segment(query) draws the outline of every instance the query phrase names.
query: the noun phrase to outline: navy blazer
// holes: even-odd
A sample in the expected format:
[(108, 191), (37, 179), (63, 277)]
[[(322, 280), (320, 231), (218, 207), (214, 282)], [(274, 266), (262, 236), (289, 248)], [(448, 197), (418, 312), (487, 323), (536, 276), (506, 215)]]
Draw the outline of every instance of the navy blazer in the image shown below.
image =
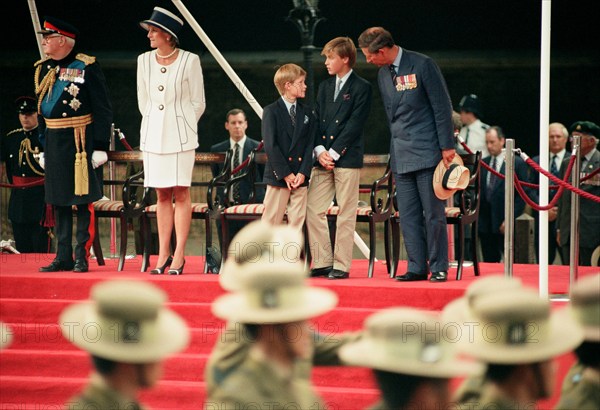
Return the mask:
[(381, 67), (378, 73), (378, 84), (390, 126), (391, 142), (390, 149), (392, 170), (396, 173), (408, 173), (437, 166), (441, 158), (441, 150), (455, 148), (453, 135), (452, 106), (445, 81), (437, 64), (428, 56), (402, 48), (402, 55), (398, 69), (398, 78), (405, 79), (414, 78), (414, 87), (398, 91), (393, 83), (388, 65)]
[(312, 111), (300, 102), (296, 101), (296, 127), (292, 126), (290, 115), (282, 98), (280, 98), (264, 108), (262, 120), (262, 131), (264, 146), (267, 157), (263, 181), (269, 185), (281, 187), (288, 187), (283, 179), (291, 173), (295, 174), (302, 173), (306, 177), (303, 186), (308, 186), (312, 164), (312, 154), (316, 120)]
[[(484, 233), (500, 233), (499, 228), (505, 218), (504, 200), (505, 192), (505, 180), (498, 177), (492, 192), (491, 200), (487, 200), (487, 177), (489, 173), (486, 167), (481, 166), (481, 179), (480, 206), (478, 224), (478, 231)], [(519, 157), (515, 157), (515, 175), (523, 182), (527, 182), (527, 167), (524, 161)], [(514, 200), (514, 215), (515, 219), (523, 213), (525, 208), (525, 203), (515, 189)], [(488, 165), (490, 165), (492, 156), (488, 156), (482, 160)], [(503, 163), (499, 172), (503, 175), (505, 174), (505, 163)]]
[[(352, 72), (343, 86), (336, 100), (333, 100), (337, 78), (334, 76), (320, 83), (317, 96), (315, 112), (318, 120), (318, 129), (314, 143), (315, 147), (321, 145), (327, 150), (331, 148), (341, 155), (334, 166), (342, 168), (362, 168), (364, 153), (364, 127), (370, 111), (372, 96), (372, 87), (369, 82)], [(321, 165), (315, 158), (315, 166)]]
[[(240, 200), (244, 203), (248, 203), (253, 187), (249, 180), (246, 178), (240, 182)], [(242, 160), (246, 159), (252, 150), (258, 147), (259, 141), (246, 137), (244, 145), (242, 148)], [(210, 152), (227, 152), (230, 148), (230, 141), (229, 138), (210, 147)], [(211, 165), (211, 171), (214, 178), (221, 173), (223, 168), (223, 163), (215, 163)], [(262, 182), (264, 173), (264, 164), (257, 164), (257, 173), (255, 182)], [(256, 195), (254, 202), (262, 202), (264, 198), (264, 187), (256, 187)], [(217, 188), (217, 194), (219, 197), (223, 197), (224, 191), (222, 187)]]

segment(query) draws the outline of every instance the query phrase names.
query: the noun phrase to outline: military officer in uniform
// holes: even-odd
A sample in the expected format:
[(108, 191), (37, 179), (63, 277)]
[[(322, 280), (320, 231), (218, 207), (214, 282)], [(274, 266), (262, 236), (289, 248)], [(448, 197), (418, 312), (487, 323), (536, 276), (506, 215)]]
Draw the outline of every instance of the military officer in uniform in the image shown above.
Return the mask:
[[(43, 36), (42, 45), (46, 58), (35, 63), (35, 83), (38, 112), (43, 119), (40, 124), (42, 138), (45, 150), (46, 191), (44, 200), (55, 207), (57, 246), (56, 258), (47, 266), (40, 268), (41, 272), (52, 272), (70, 270), (77, 272), (87, 272), (89, 251), (95, 234), (93, 227), (93, 202), (103, 196), (98, 176), (93, 168), (106, 161), (106, 152), (109, 146), (113, 116), (111, 104), (105, 78), (96, 58), (76, 51), (75, 44), (79, 34), (77, 29), (68, 23), (53, 17), (45, 17), (44, 28), (40, 32)], [(76, 245), (73, 259), (72, 234), (73, 224), (72, 209), (75, 205), (77, 209)]]
[(11, 131), (2, 140), (1, 159), (6, 165), (6, 171), (8, 182), (16, 186), (23, 186), (27, 188), (12, 188), (8, 208), (8, 218), (11, 222), (16, 248), (20, 253), (38, 253), (49, 252), (50, 239), (41, 223), (44, 216), (45, 203), (44, 198), (44, 169), (39, 165), (40, 154), (43, 149), (38, 137), (38, 123), (36, 101), (33, 97), (23, 96), (15, 100), (16, 109), (22, 127)]

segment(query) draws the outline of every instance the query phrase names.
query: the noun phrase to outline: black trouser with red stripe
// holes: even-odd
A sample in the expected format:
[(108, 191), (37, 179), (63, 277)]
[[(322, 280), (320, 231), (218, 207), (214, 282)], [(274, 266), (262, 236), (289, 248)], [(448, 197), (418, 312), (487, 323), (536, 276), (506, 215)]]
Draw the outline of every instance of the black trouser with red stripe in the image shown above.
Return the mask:
[[(57, 259), (63, 262), (72, 263), (73, 259), (72, 234), (73, 228), (73, 211), (71, 206), (55, 206), (55, 211), (56, 223), (55, 232), (57, 239)], [(92, 223), (94, 214), (93, 208), (93, 204), (77, 204), (77, 212), (76, 243), (74, 256), (76, 260), (87, 260), (89, 256), (90, 250), (94, 237), (94, 224)]]

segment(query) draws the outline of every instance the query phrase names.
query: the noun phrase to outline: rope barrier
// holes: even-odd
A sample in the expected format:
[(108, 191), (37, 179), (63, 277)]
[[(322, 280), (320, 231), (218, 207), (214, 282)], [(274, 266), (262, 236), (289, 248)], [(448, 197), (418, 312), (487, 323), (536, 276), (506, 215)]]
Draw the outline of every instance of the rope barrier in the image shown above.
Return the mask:
[[(564, 176), (564, 181), (551, 173), (545, 170), (528, 156), (519, 149), (516, 150), (522, 159), (532, 168), (543, 175), (556, 184), (548, 187), (551, 189), (558, 189), (558, 192), (548, 205), (542, 206), (535, 203), (524, 191), (523, 187), (539, 188), (539, 185), (522, 181), (521, 182), (515, 174), (515, 188), (524, 201), (532, 207), (535, 211), (547, 210), (551, 209), (555, 205), (565, 189), (573, 192), (587, 199), (600, 203), (600, 197), (594, 195), (579, 188), (574, 187), (567, 182), (575, 162), (575, 154), (571, 155), (567, 169)], [(479, 163), (490, 172), (500, 179), (505, 179), (504, 175), (493, 169), (483, 161)], [(581, 182), (591, 179), (600, 172), (600, 167), (591, 173), (582, 178)], [(459, 141), (463, 147), (469, 154), (473, 154), (472, 150), (467, 146), (463, 139), (459, 136)]]

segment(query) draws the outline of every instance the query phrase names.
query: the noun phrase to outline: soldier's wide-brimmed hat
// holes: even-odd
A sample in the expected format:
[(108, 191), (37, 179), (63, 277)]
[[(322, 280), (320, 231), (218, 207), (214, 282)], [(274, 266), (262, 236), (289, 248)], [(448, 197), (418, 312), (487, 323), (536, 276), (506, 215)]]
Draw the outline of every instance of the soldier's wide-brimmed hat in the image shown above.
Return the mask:
[(434, 313), (406, 307), (393, 307), (384, 309), (369, 316), (365, 322), (365, 330), (363, 336), (355, 342), (344, 345), (340, 350), (339, 355), (343, 362), (349, 365), (366, 367), (389, 372), (425, 377), (444, 378), (451, 378), (456, 376), (479, 375), (483, 373), (484, 367), (481, 363), (459, 357), (453, 345), (443, 334), (438, 315)]
[(462, 323), (473, 320), (472, 307), (477, 299), (484, 298), (488, 295), (521, 288), (522, 284), (521, 278), (513, 277), (508, 277), (503, 274), (493, 274), (477, 280), (468, 286), (463, 296), (453, 300), (446, 305), (442, 310), (442, 319), (446, 322), (451, 322)]
[(595, 274), (581, 278), (575, 282), (571, 289), (571, 310), (576, 320), (580, 323), (583, 328), (585, 341), (600, 342), (600, 274)]
[(12, 341), (13, 335), (12, 329), (5, 323), (0, 321), (0, 350), (5, 348), (9, 346)]
[(272, 324), (296, 322), (312, 318), (327, 312), (336, 306), (338, 299), (336, 294), (328, 289), (309, 286), (305, 272), (301, 271), (286, 272), (270, 270), (252, 269), (240, 276), (240, 288), (236, 291), (217, 298), (212, 305), (212, 311), (217, 317), (238, 323), (255, 324)]
[(185, 322), (178, 314), (164, 306), (167, 299), (166, 293), (156, 286), (144, 281), (124, 280), (112, 280), (95, 284), (91, 290), (91, 300), (69, 306), (60, 315), (60, 324), (64, 337), (77, 346), (93, 355), (113, 361), (127, 363), (152, 363), (184, 349), (189, 343), (189, 330)]
[(272, 225), (258, 219), (248, 224), (235, 235), (230, 244), (227, 257), (219, 276), (220, 284), (224, 290), (233, 291), (240, 288), (240, 278), (254, 271), (288, 273), (303, 273), (308, 276), (308, 272), (301, 257), (301, 253), (304, 247), (304, 239), (299, 230), (285, 225)]
[(36, 101), (33, 97), (27, 96), (20, 96), (14, 101), (17, 113), (24, 114), (38, 111), (37, 110), (37, 106)]
[(445, 167), (443, 160), (439, 162), (434, 172), (433, 183), (434, 192), (437, 198), (443, 200), (450, 198), (453, 194), (459, 190), (463, 190), (468, 186), (470, 178), (470, 171), (464, 164), (460, 155), (455, 155), (452, 162), (448, 168)]
[(161, 7), (155, 7), (149, 19), (139, 22), (140, 26), (146, 30), (150, 30), (148, 26), (153, 26), (163, 30), (170, 34), (179, 42), (178, 36), (177, 35), (183, 26), (183, 20), (173, 13)]
[(70, 38), (75, 39), (79, 36), (79, 31), (76, 27), (69, 23), (57, 18), (49, 16), (45, 16), (44, 19), (43, 29), (37, 32), (40, 34), (46, 35), (47, 34), (59, 34)]
[(469, 94), (463, 96), (459, 102), (458, 111), (472, 112), (479, 119), (482, 115), (482, 111), (481, 104), (477, 95), (473, 94)]
[(583, 330), (571, 315), (569, 309), (552, 310), (549, 301), (538, 296), (538, 292), (532, 289), (521, 288), (511, 291), (509, 295), (502, 293), (490, 294), (475, 301), (472, 308), (476, 323), (471, 325), (472, 331), (468, 332), (468, 337), (463, 336), (457, 346), (464, 354), (485, 362), (495, 364), (526, 364), (548, 360), (558, 355), (571, 351), (583, 341)]

